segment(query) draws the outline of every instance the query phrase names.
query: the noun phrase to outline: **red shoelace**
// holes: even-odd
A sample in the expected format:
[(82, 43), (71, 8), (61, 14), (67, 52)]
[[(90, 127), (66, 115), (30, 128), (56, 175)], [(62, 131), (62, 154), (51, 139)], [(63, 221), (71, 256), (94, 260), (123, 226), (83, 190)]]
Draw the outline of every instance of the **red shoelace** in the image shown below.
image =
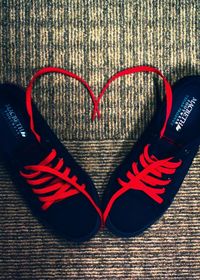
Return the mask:
[(182, 161), (180, 160), (177, 162), (173, 162), (173, 157), (166, 158), (160, 160), (153, 155), (149, 155), (149, 145), (146, 145), (143, 152), (139, 158), (142, 169), (143, 170), (139, 171), (137, 162), (133, 162), (132, 165), (131, 170), (128, 170), (126, 174), (126, 181), (119, 178), (117, 180), (121, 188), (117, 191), (114, 194), (111, 198), (103, 214), (103, 220), (105, 224), (107, 218), (114, 203), (120, 196), (129, 190), (133, 190), (145, 192), (144, 193), (159, 204), (163, 203), (163, 199), (160, 195), (164, 194), (166, 190), (165, 186), (171, 183), (171, 179), (162, 179), (162, 175), (171, 175), (175, 173), (177, 168), (181, 165)]
[[(73, 171), (68, 167), (64, 168), (64, 160), (62, 159), (57, 159), (57, 151), (54, 148), (45, 159), (38, 164), (25, 166), (23, 171), (19, 173), (25, 178), (27, 182), (32, 188), (33, 193), (37, 194), (39, 199), (42, 203), (42, 209), (46, 210), (55, 203), (81, 193), (86, 197), (93, 206), (99, 215), (102, 221), (102, 212), (86, 189), (86, 184), (78, 184), (78, 177), (74, 175), (70, 176)], [(48, 73), (59, 73), (75, 79), (81, 82), (88, 90), (93, 103), (95, 105), (96, 100), (94, 95), (88, 84), (80, 77), (75, 74), (63, 69), (59, 68), (51, 67), (40, 69), (35, 75), (34, 75), (29, 84), (26, 91), (26, 105), (28, 114), (30, 118), (30, 127), (38, 142), (41, 142), (41, 137), (35, 129), (32, 107), (32, 100), (31, 98), (33, 85), (35, 80), (41, 76)], [(57, 164), (53, 166), (53, 161), (57, 160)], [(97, 113), (99, 116), (98, 107), (97, 109)]]
[[(139, 172), (136, 163), (133, 163), (131, 171), (127, 171), (126, 175), (128, 180), (129, 181), (125, 182), (118, 177), (118, 182), (121, 187), (110, 199), (103, 214), (103, 222), (105, 223), (108, 216), (112, 207), (115, 202), (122, 194), (131, 189), (137, 190), (143, 192), (154, 200), (158, 203), (163, 203), (163, 198), (159, 195), (164, 194), (165, 190), (164, 186), (168, 185), (172, 181), (168, 180), (162, 180), (161, 178), (163, 174), (174, 174), (177, 168), (180, 166), (181, 162), (172, 162), (173, 158), (172, 157), (162, 160), (158, 160), (154, 155), (149, 155), (148, 149), (148, 145), (144, 148), (144, 153), (140, 157), (140, 162), (143, 168), (143, 170)], [(120, 77), (131, 74), (141, 72), (147, 72), (154, 73), (158, 75), (162, 78), (165, 88), (166, 100), (166, 111), (165, 120), (162, 128), (160, 132), (160, 138), (167, 138), (164, 134), (166, 129), (167, 123), (171, 112), (172, 104), (172, 90), (170, 85), (167, 80), (159, 70), (153, 67), (145, 66), (136, 66), (138, 67), (129, 68), (121, 71), (117, 73), (111, 77), (103, 88), (98, 98), (94, 107), (93, 116), (97, 115), (99, 116), (98, 106), (101, 99), (112, 82)], [(152, 177), (157, 174), (157, 178)], [(162, 186), (162, 188), (158, 188), (158, 186)]]
[[(76, 194), (79, 192), (77, 189), (70, 189), (72, 184), (81, 189), (85, 189), (85, 185), (77, 185), (77, 176), (73, 176), (71, 179), (69, 176), (71, 169), (67, 167), (62, 173), (60, 171), (63, 167), (64, 163), (64, 159), (59, 159), (56, 165), (52, 168), (52, 161), (56, 159), (57, 153), (55, 149), (53, 149), (48, 156), (37, 165), (29, 165), (24, 168), (27, 173), (21, 171), (20, 173), (23, 177), (27, 179), (27, 183), (33, 187), (32, 190), (35, 194), (39, 195), (39, 201), (43, 202), (42, 209), (46, 210), (54, 203)], [(42, 188), (37, 188), (37, 186), (50, 183)], [(58, 178), (62, 179), (61, 176), (64, 176), (64, 183), (62, 180), (58, 180)], [(47, 176), (40, 176), (45, 174), (46, 172)], [(52, 169), (53, 169), (54, 174), (52, 174)], [(56, 192), (53, 195), (52, 192)], [(56, 179), (54, 178), (57, 174)]]
[[(36, 165), (26, 166), (25, 170), (33, 172), (28, 174), (21, 172), (21, 175), (25, 177), (30, 185), (33, 186), (33, 192), (38, 195), (40, 200), (43, 204), (42, 209), (47, 209), (54, 203), (76, 194), (81, 193), (86, 196), (101, 217), (102, 217), (101, 211), (86, 190), (86, 185), (78, 185), (76, 176), (68, 177), (71, 170), (67, 167), (64, 172), (59, 172), (63, 165), (63, 160), (59, 160), (56, 166), (52, 167), (51, 161), (56, 157), (56, 151), (54, 149), (40, 164)], [(165, 192), (164, 186), (168, 185), (171, 181), (169, 180), (162, 180), (161, 178), (163, 174), (174, 174), (177, 168), (180, 166), (181, 162), (172, 162), (173, 158), (172, 157), (160, 160), (154, 156), (149, 154), (148, 150), (149, 146), (147, 145), (144, 150), (144, 152), (140, 157), (140, 163), (144, 170), (139, 171), (136, 163), (132, 163), (132, 170), (127, 172), (126, 174), (128, 181), (126, 182), (118, 178), (118, 182), (121, 187), (111, 198), (103, 214), (103, 221), (105, 222), (116, 199), (130, 189), (138, 190), (142, 191), (158, 203), (162, 203), (163, 199), (160, 195)], [(110, 78), (101, 91), (97, 99), (90, 87), (84, 79), (73, 73), (63, 69), (54, 67), (49, 67), (41, 69), (34, 75), (29, 84), (26, 91), (26, 105), (28, 114), (30, 118), (30, 126), (33, 133), (40, 143), (41, 137), (35, 130), (32, 108), (31, 97), (34, 81), (41, 76), (48, 73), (59, 73), (73, 78), (81, 82), (86, 88), (88, 90), (94, 106), (92, 116), (93, 121), (97, 115), (100, 118), (99, 104), (103, 96), (111, 83), (120, 77), (131, 74), (141, 72), (146, 72), (155, 73), (161, 77), (164, 83), (166, 96), (166, 114), (164, 123), (160, 133), (160, 138), (165, 137), (164, 134), (171, 111), (172, 103), (172, 90), (170, 84), (160, 71), (154, 67), (144, 66), (138, 66), (126, 69), (117, 73)], [(35, 186), (41, 186), (41, 184), (49, 182), (51, 180), (51, 185), (37, 189)], [(43, 175), (42, 179), (37, 177), (42, 175)], [(157, 188), (157, 186), (162, 186), (161, 188)]]
[[(48, 156), (37, 165), (33, 165), (25, 166), (23, 173), (21, 170), (20, 174), (26, 179), (28, 184), (32, 186), (32, 191), (39, 196), (39, 200), (43, 203), (42, 208), (43, 210), (47, 210), (51, 205), (55, 203), (77, 194), (81, 193), (86, 196), (91, 203), (99, 214), (101, 217), (101, 211), (88, 193), (87, 193), (85, 184), (80, 185), (77, 181), (78, 180), (77, 176), (70, 176), (71, 170), (69, 167), (66, 167), (62, 173), (61, 170), (64, 165), (64, 159), (58, 159), (57, 163), (53, 168), (52, 162), (57, 158), (57, 153), (55, 149), (53, 149)], [(46, 186), (41, 187), (44, 183)]]
[(88, 84), (84, 79), (77, 75), (71, 72), (61, 68), (53, 67), (46, 67), (37, 71), (32, 78), (29, 83), (26, 90), (26, 104), (27, 112), (29, 116), (30, 120), (30, 127), (37, 140), (40, 142), (41, 137), (40, 136), (36, 131), (35, 129), (33, 113), (32, 108), (32, 91), (35, 80), (40, 77), (46, 74), (53, 73), (57, 73), (62, 74), (68, 77), (70, 77), (81, 82), (88, 91), (94, 106), (94, 111), (92, 115), (92, 120), (97, 114), (98, 118), (100, 118), (100, 114), (96, 98), (92, 90)]

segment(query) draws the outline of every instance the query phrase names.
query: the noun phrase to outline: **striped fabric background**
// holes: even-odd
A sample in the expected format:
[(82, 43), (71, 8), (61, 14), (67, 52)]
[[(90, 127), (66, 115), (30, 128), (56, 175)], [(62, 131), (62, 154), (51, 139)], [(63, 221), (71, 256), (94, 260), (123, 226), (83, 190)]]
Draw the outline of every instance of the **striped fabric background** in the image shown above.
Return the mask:
[[(97, 96), (107, 79), (119, 70), (136, 65), (151, 65), (159, 68), (172, 83), (185, 75), (198, 74), (200, 70), (199, 59), (198, 20), (199, 0), (145, 0), (112, 1), (108, 0), (59, 0), (0, 0), (0, 82), (15, 82), (25, 87), (35, 71), (45, 66), (63, 67), (80, 75), (86, 79)], [(81, 245), (72, 244), (53, 236), (33, 217), (11, 181), (9, 175), (0, 160), (0, 279), (24, 280), (63, 279), (77, 280), (118, 279), (178, 279), (183, 280), (200, 279), (200, 216), (199, 212), (200, 198), (200, 153), (198, 153), (177, 197), (167, 213), (154, 225), (141, 236), (128, 239), (115, 238), (107, 231), (99, 232), (95, 238)], [(163, 96), (162, 84), (154, 74), (136, 74), (119, 79), (112, 84), (102, 100), (101, 106), (102, 118), (98, 121), (91, 122), (92, 104), (87, 91), (78, 82), (60, 75), (50, 74), (37, 81), (34, 90), (34, 100), (51, 127), (81, 165), (89, 172), (101, 195), (111, 173), (130, 149), (148, 123), (156, 107), (158, 96)]]

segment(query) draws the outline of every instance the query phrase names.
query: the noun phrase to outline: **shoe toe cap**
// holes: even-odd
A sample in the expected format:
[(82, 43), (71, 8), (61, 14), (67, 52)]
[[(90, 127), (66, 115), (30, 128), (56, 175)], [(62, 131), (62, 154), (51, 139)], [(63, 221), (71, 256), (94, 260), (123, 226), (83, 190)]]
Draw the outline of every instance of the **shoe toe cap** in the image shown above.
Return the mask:
[(67, 200), (56, 204), (49, 208), (47, 218), (48, 223), (56, 232), (69, 240), (74, 241), (84, 241), (91, 238), (98, 230), (100, 226), (101, 222), (99, 215), (95, 209), (87, 199), (83, 195), (79, 195), (67, 199)]

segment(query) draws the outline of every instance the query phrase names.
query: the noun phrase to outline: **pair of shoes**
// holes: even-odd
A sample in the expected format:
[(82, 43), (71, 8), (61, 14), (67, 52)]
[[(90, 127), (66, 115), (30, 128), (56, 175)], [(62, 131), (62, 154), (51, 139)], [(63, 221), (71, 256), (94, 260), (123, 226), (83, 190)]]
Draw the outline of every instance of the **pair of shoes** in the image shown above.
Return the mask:
[[(33, 213), (48, 227), (56, 233), (71, 241), (81, 242), (89, 239), (97, 233), (101, 225), (105, 225), (113, 233), (118, 236), (125, 237), (134, 236), (141, 233), (163, 215), (172, 202), (198, 150), (200, 139), (199, 123), (200, 117), (200, 76), (191, 76), (183, 78), (174, 85), (172, 90), (170, 84), (158, 69), (147, 66), (140, 66), (124, 70), (111, 77), (102, 90), (97, 99), (88, 84), (81, 78), (75, 74), (63, 69), (51, 67), (41, 69), (34, 75), (25, 91), (15, 84), (0, 84), (0, 130), (2, 131), (0, 141), (0, 150), (13, 179), (19, 190), (25, 198)], [(88, 175), (75, 161), (67, 150), (60, 142), (49, 127), (33, 103), (31, 98), (32, 90), (35, 80), (46, 73), (60, 73), (78, 80), (87, 88), (94, 106), (92, 118), (100, 117), (99, 104), (102, 97), (111, 83), (119, 77), (137, 72), (152, 72), (157, 74), (163, 79), (166, 95), (163, 104), (155, 114), (150, 124), (123, 162), (112, 175), (105, 191), (101, 206), (97, 192), (92, 181)]]

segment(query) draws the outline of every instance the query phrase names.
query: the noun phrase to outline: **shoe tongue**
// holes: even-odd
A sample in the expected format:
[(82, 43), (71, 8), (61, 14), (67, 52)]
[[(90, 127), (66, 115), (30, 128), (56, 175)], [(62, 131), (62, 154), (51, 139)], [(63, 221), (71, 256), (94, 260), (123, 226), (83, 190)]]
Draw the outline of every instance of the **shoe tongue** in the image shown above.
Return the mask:
[(175, 144), (171, 142), (164, 138), (160, 138), (162, 139), (158, 139), (158, 141), (155, 141), (150, 147), (150, 154), (154, 155), (155, 156), (159, 159), (162, 159), (170, 157), (174, 157), (179, 149), (178, 145)]
[(25, 148), (22, 149), (21, 152), (19, 159), (20, 165), (24, 166), (29, 165), (33, 165), (38, 164), (48, 156), (52, 149), (49, 147), (42, 145), (41, 144), (37, 142), (25, 147)]

